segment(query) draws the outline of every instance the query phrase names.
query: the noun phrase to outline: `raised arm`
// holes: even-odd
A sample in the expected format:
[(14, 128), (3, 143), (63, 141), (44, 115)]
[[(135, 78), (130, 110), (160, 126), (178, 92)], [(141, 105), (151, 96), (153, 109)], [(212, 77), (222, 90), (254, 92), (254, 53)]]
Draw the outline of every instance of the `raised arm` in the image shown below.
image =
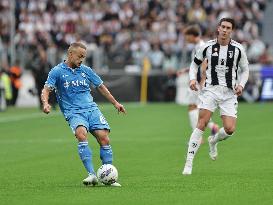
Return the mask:
[(41, 94), (41, 99), (43, 106), (43, 112), (47, 114), (50, 113), (51, 107), (51, 106), (48, 102), (49, 97), (49, 93), (51, 92), (50, 88), (48, 86), (44, 86), (44, 87)]
[(110, 102), (111, 102), (118, 111), (118, 113), (121, 112), (126, 114), (126, 111), (123, 105), (118, 102), (112, 95), (105, 85), (103, 84), (101, 84), (101, 85), (97, 87), (97, 90)]

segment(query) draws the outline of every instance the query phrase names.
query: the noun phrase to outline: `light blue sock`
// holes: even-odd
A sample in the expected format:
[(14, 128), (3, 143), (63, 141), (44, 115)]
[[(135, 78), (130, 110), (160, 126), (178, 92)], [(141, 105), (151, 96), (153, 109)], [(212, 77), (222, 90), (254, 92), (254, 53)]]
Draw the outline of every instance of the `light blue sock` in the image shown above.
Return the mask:
[(112, 149), (110, 145), (104, 145), (100, 147), (100, 157), (102, 161), (102, 164), (112, 164), (113, 158), (113, 154)]
[(92, 154), (91, 150), (88, 145), (88, 142), (86, 141), (84, 142), (79, 142), (78, 145), (78, 152), (81, 159), (86, 169), (89, 174), (95, 174), (93, 165), (92, 160)]

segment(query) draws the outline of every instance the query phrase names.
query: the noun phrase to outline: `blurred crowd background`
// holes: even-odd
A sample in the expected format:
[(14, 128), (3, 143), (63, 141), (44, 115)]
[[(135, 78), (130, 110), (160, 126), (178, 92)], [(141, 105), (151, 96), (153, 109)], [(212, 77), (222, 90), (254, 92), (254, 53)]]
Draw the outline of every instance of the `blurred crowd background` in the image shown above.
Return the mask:
[[(88, 46), (88, 53), (86, 64), (98, 70), (110, 71), (116, 69), (124, 69), (127, 65), (132, 65), (139, 69), (143, 68), (143, 60), (146, 56), (150, 62), (151, 68), (166, 72), (175, 71), (188, 65), (193, 45), (185, 44), (183, 30), (188, 24), (198, 24), (202, 31), (203, 39), (208, 40), (216, 37), (215, 31), (218, 20), (224, 17), (233, 17), (237, 23), (233, 38), (243, 44), (246, 49), (250, 64), (260, 64), (269, 65), (273, 63), (272, 46), (262, 40), (264, 14), (268, 1), (264, 0), (144, 0), (34, 0), (0, 0), (0, 60), (1, 69), (10, 74), (13, 84), (17, 76), (19, 78), (23, 70), (30, 70), (34, 76), (36, 84), (42, 85), (50, 68), (64, 59), (69, 44), (76, 41), (83, 41)], [(11, 39), (12, 25), (14, 25), (14, 35)], [(20, 83), (13, 87), (20, 88)], [(14, 50), (10, 49), (14, 43)], [(14, 15), (14, 19), (9, 18)], [(37, 85), (37, 90), (41, 89)]]

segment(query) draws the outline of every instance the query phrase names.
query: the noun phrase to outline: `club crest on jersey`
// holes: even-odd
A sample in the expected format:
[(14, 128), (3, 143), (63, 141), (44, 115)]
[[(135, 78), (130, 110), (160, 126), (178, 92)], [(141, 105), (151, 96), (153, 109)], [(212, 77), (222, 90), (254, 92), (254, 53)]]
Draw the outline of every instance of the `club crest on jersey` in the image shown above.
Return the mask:
[(228, 51), (229, 55), (229, 58), (232, 58), (233, 56), (233, 51)]
[(86, 78), (84, 77), (86, 77), (85, 73), (81, 73), (82, 77)]

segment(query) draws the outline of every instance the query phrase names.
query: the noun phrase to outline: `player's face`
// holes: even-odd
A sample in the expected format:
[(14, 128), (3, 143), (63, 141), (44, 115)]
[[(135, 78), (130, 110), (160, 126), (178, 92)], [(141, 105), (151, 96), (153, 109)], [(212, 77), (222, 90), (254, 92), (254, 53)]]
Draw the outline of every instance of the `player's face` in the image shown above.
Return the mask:
[(231, 34), (233, 30), (232, 25), (230, 22), (224, 21), (218, 26), (218, 29), (219, 37), (223, 39), (227, 39), (230, 38)]
[(195, 43), (195, 37), (192, 35), (185, 35), (185, 39), (187, 43)]
[(79, 48), (76, 48), (71, 51), (70, 52), (68, 58), (69, 56), (69, 60), (73, 66), (74, 67), (80, 67), (80, 66), (84, 60), (86, 56), (86, 50), (82, 48), (78, 47)]

